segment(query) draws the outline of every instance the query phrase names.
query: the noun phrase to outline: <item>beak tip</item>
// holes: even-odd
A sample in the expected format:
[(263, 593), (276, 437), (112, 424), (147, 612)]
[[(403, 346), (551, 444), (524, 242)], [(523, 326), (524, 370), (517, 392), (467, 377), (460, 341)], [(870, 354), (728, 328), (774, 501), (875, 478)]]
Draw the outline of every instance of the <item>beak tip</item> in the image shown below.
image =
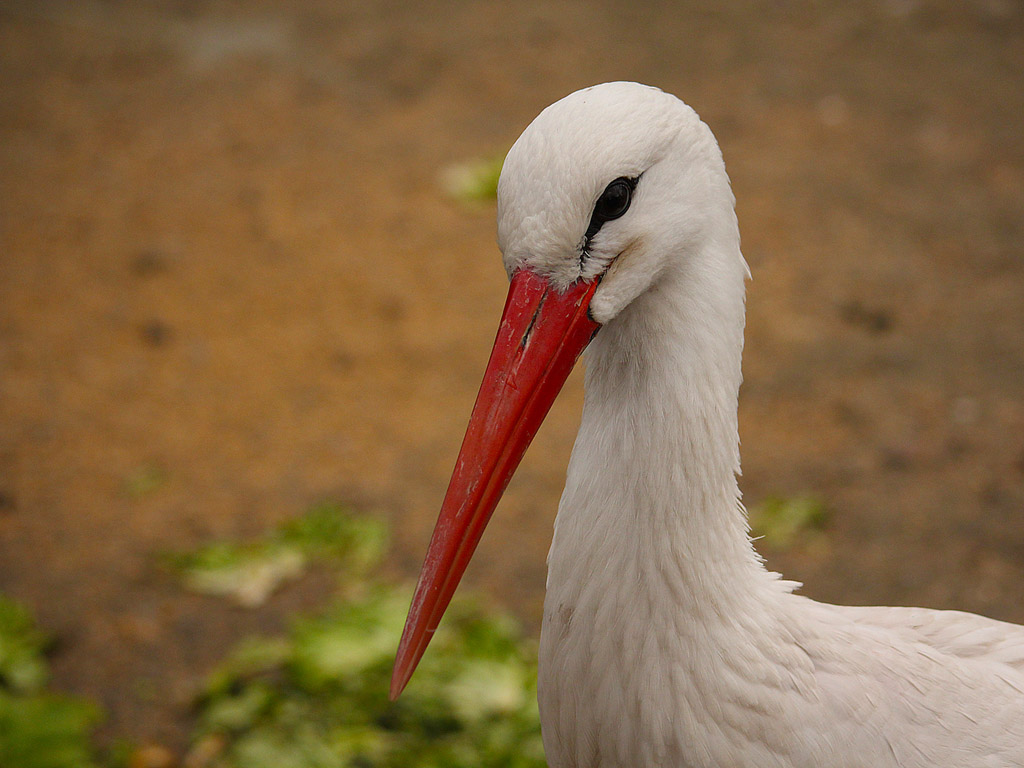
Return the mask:
[(411, 675), (400, 662), (396, 661), (390, 684), (389, 693), (389, 700), (393, 702), (397, 700), (405, 688)]
[(417, 643), (414, 639), (415, 631), (413, 625), (417, 624), (418, 612), (411, 611), (400, 640), (392, 673), (389, 690), (389, 700), (396, 701), (408, 684), (425, 650), (426, 643)]

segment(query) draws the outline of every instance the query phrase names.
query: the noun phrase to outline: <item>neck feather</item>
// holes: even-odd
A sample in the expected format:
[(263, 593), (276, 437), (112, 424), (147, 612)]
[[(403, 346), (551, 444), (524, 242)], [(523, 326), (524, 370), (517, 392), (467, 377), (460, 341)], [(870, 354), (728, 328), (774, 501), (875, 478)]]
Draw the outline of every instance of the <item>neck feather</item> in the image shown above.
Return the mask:
[(549, 560), (548, 597), (575, 604), (600, 593), (602, 579), (633, 589), (654, 589), (672, 611), (730, 613), (729, 602), (754, 598), (758, 586), (773, 582), (751, 544), (738, 490), (739, 454), (737, 407), (743, 337), (743, 298), (745, 267), (736, 244), (732, 252), (705, 255), (703, 260), (682, 261), (599, 332), (588, 352), (585, 402), (579, 435), (572, 455)]

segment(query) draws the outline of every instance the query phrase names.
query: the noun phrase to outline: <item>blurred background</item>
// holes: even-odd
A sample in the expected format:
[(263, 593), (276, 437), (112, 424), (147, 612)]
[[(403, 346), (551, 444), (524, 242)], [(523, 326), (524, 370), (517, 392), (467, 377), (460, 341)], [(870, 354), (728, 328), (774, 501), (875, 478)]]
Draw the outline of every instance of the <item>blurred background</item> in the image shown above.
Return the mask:
[[(814, 535), (770, 537), (759, 546), (771, 567), (805, 583), (804, 593), (827, 601), (927, 605), (1024, 622), (1024, 8), (1014, 0), (834, 2), (462, 2), (0, 0), (0, 593), (26, 607), (48, 636), (53, 689), (95, 700), (106, 713), (95, 739), (159, 745), (167, 765), (189, 748), (195, 691), (228, 649), (248, 635), (284, 631), (294, 615), (321, 608), (333, 582), (315, 568), (247, 608), (183, 590), (160, 558), (220, 540), (251, 540), (330, 498), (391, 526), (384, 576), (407, 584), (419, 568), (493, 337), (507, 286), (494, 239), (494, 202), (487, 194), (452, 193), (452, 168), (492, 167), (539, 110), (574, 89), (612, 79), (640, 80), (676, 94), (698, 111), (720, 140), (735, 192), (745, 255), (751, 267), (741, 418), (744, 500), (754, 510), (811, 506)], [(535, 441), (483, 541), (466, 582), (518, 617), (529, 637), (539, 626), (550, 531), (583, 396), (578, 370)]]

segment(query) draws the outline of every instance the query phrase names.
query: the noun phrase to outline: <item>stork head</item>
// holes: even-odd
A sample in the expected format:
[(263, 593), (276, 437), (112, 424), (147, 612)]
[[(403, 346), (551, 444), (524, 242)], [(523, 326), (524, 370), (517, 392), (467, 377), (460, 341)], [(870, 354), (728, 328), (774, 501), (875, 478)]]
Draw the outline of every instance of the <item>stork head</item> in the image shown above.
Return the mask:
[(723, 237), (736, 237), (733, 199), (717, 142), (695, 112), (678, 99), (655, 88), (620, 81), (575, 92), (544, 110), (517, 140), (505, 160), (498, 187), (498, 239), (511, 284), (495, 345), (427, 554), (399, 648), (391, 688), (392, 698), (403, 690), (449, 602), (497, 502), (579, 355), (602, 326), (615, 323), (628, 307), (682, 263), (694, 277), (695, 295), (700, 295), (720, 270), (706, 269), (703, 242)]
[(662, 276), (666, 268), (681, 258), (699, 258), (702, 241), (719, 235), (722, 214), (732, 219), (734, 202), (719, 148), (711, 131), (687, 104), (655, 88), (628, 82), (612, 82), (578, 91), (549, 106), (530, 124), (508, 153), (498, 186), (498, 240), (509, 276), (525, 268), (545, 278), (561, 291), (577, 281), (601, 280), (590, 305), (591, 318), (605, 325)]

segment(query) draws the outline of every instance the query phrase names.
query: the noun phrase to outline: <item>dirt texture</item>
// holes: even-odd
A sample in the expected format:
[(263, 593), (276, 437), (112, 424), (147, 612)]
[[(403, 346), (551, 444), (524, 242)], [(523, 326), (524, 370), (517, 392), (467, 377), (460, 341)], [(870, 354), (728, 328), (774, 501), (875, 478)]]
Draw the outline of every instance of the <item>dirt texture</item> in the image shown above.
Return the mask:
[[(384, 516), (394, 524), (390, 574), (410, 580), (418, 569), (484, 365), (505, 293), (491, 203), (470, 209), (444, 197), (437, 179), (455, 161), (503, 152), (541, 108), (576, 88), (612, 79), (641, 80), (677, 94), (696, 109), (720, 139), (736, 194), (745, 254), (751, 267), (741, 420), (745, 500), (811, 493), (831, 510), (824, 544), (764, 552), (770, 564), (823, 600), (955, 607), (1024, 622), (1024, 8), (1011, 0), (757, 3), (477, 2), (131, 2), (0, 0), (0, 590), (27, 603), (59, 641), (53, 665), (57, 687), (98, 698), (110, 714), (102, 735), (182, 748), (189, 724), (189, 701), (209, 668), (243, 635), (283, 627), (291, 613), (323, 604), (331, 581), (314, 575), (253, 611), (186, 594), (159, 564), (159, 553), (191, 548), (215, 538), (252, 536), (326, 498), (341, 499)], [(583, 394), (578, 370), (534, 443), (481, 545), (466, 581), (511, 608), (537, 631), (549, 535)]]

